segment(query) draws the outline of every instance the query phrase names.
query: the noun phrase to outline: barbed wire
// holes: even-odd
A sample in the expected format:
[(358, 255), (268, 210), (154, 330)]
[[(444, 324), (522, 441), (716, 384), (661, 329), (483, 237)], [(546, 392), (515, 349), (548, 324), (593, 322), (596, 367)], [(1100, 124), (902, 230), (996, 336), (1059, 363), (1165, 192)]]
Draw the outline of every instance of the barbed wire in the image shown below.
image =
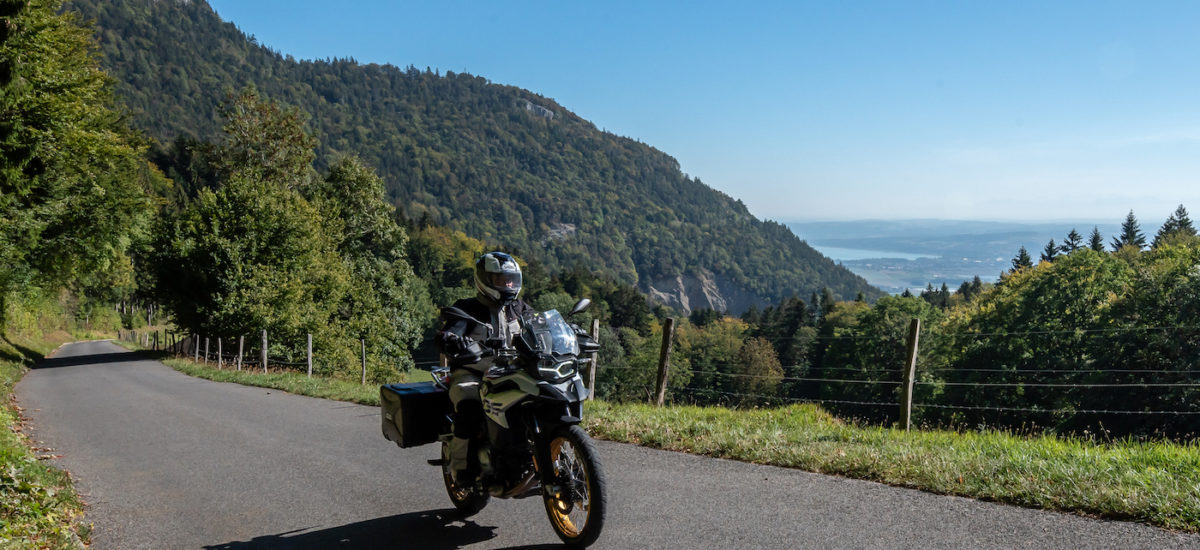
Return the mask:
[(711, 371), (686, 370), (694, 374), (712, 375), (717, 376), (768, 379), (783, 381), (803, 381), (845, 383), (884, 384), (900, 384), (903, 382), (895, 381), (865, 380), (843, 379), (812, 378), (790, 377), (775, 377), (770, 375), (743, 373), (731, 373)]
[[(931, 336), (948, 337), (980, 337), (1053, 335), (1076, 334), (1080, 335), (1109, 334), (1125, 332), (1182, 331), (1200, 331), (1200, 326), (1181, 326), (1121, 327), (1086, 329), (1088, 328), (1020, 331), (962, 332), (941, 332), (931, 328), (922, 328), (922, 337), (926, 338)], [(901, 343), (906, 342), (906, 335), (897, 334), (896, 336), (874, 336), (856, 335), (830, 336), (811, 336), (799, 337), (793, 336), (762, 338), (772, 342), (797, 341), (825, 341), (844, 340), (848, 341), (867, 340), (889, 340)]]
[(929, 408), (963, 410), (975, 410), (1005, 412), (1063, 413), (1070, 414), (1114, 414), (1137, 415), (1200, 415), (1200, 411), (1141, 411), (1119, 410), (1075, 409), (1046, 409), (1011, 407), (971, 406), (963, 405), (944, 405), (913, 403), (913, 408)]
[(1155, 369), (997, 369), (963, 368), (943, 367), (923, 370), (919, 372), (939, 374), (943, 373), (966, 372), (1005, 373), (1045, 373), (1060, 374), (1111, 373), (1136, 374), (1185, 374), (1189, 375), (1200, 374), (1200, 370), (1177, 370)]
[(701, 394), (708, 395), (714, 394), (737, 397), (746, 397), (761, 398), (799, 403), (806, 403), (821, 404), (826, 403), (871, 406), (898, 407), (898, 403), (888, 403), (856, 401), (821, 399), (799, 398), (776, 396), (769, 396), (761, 394), (751, 394), (713, 390), (708, 390), (688, 388), (672, 389), (672, 391), (697, 395)]
[(984, 387), (1049, 387), (1072, 388), (1105, 388), (1128, 387), (1200, 387), (1200, 383), (1143, 383), (1135, 382), (1116, 384), (1078, 384), (1056, 383), (1026, 383), (1022, 382), (1006, 383), (976, 382), (940, 382), (914, 381), (915, 385), (930, 386), (961, 386)]

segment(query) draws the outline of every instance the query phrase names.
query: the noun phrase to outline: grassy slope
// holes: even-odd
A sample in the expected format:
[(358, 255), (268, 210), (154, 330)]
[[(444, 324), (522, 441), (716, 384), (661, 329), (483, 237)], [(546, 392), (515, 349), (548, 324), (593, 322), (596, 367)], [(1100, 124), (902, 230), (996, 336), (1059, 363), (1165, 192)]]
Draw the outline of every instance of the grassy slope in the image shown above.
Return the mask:
[(38, 453), (21, 432), (20, 412), (12, 398), (13, 387), (31, 365), (60, 344), (74, 339), (66, 332), (53, 332), (43, 337), (28, 339), (15, 337), (0, 339), (0, 423), (4, 424), (0, 431), (0, 548), (84, 548), (81, 538), (87, 539), (88, 527), (80, 522), (83, 505), (73, 489), (67, 474), (40, 461)]
[[(855, 426), (839, 421), (814, 405), (798, 405), (779, 409), (736, 411), (722, 408), (680, 407), (657, 408), (644, 405), (596, 402), (590, 403), (585, 427), (596, 437), (652, 447), (870, 480), (933, 492), (1123, 520), (1132, 520), (1186, 532), (1200, 532), (1200, 445), (1125, 441), (1102, 444), (1090, 441), (1049, 436), (1026, 437), (997, 432), (900, 431), (888, 428)], [(168, 365), (191, 375), (377, 406), (379, 389), (351, 382), (308, 379), (302, 374), (219, 371), (184, 360), (167, 360)]]

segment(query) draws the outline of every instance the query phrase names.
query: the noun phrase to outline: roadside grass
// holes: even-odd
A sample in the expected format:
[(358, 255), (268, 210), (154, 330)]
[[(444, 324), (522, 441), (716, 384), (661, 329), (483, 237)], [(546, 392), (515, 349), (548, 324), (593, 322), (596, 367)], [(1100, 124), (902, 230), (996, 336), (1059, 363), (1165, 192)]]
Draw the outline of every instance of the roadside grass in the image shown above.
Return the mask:
[[(719, 407), (674, 406), (661, 408), (638, 404), (621, 404), (592, 401), (585, 415), (585, 427), (598, 438), (657, 448), (861, 479), (938, 493), (1112, 519), (1137, 521), (1184, 532), (1200, 532), (1200, 444), (1127, 441), (1104, 442), (1047, 435), (1025, 436), (996, 431), (957, 432), (940, 430), (905, 431), (888, 428), (855, 425), (835, 418), (815, 405), (797, 405), (776, 409), (733, 410)], [(220, 370), (181, 359), (169, 359), (164, 362), (183, 373), (207, 379), (274, 388), (293, 393), (378, 406), (378, 387), (351, 381), (309, 378), (303, 373)]]
[[(316, 377), (308, 378), (306, 373), (293, 371), (271, 371), (265, 374), (260, 370), (243, 370), (239, 371), (229, 367), (218, 369), (214, 366), (199, 364), (187, 359), (165, 358), (163, 362), (178, 371), (191, 376), (216, 381), (271, 388), (295, 394), (375, 406), (379, 405), (379, 384), (361, 385), (359, 380), (345, 380)], [(395, 382), (407, 382), (406, 377), (400, 376)]]
[(646, 405), (595, 402), (589, 406), (587, 428), (597, 437), (658, 448), (863, 479), (933, 492), (1114, 519), (1138, 521), (1179, 531), (1200, 532), (1200, 445), (1126, 440), (1104, 443), (1081, 439), (1050, 436), (1022, 436), (996, 431), (955, 432), (939, 430), (905, 431), (888, 428), (857, 426), (840, 421), (813, 405), (796, 405), (778, 409), (732, 410), (723, 408), (680, 406), (658, 408)]
[(91, 527), (82, 522), (83, 504), (74, 490), (69, 475), (41, 461), (46, 450), (35, 448), (22, 432), (20, 412), (13, 398), (13, 388), (29, 367), (60, 344), (76, 339), (64, 332), (58, 331), (33, 339), (6, 336), (0, 339), (0, 420), (3, 426), (0, 430), (0, 548), (32, 548), (83, 549)]

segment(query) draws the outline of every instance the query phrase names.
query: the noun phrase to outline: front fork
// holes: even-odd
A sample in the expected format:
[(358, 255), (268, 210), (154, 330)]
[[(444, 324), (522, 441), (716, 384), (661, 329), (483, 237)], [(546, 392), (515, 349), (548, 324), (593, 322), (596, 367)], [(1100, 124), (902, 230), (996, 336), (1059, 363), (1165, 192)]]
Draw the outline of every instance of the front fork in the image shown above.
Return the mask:
[[(550, 450), (554, 435), (563, 427), (578, 422), (564, 423), (557, 423), (553, 426), (544, 429), (537, 419), (536, 415), (530, 415), (530, 422), (526, 425), (530, 427), (529, 439), (533, 444), (533, 451), (534, 465), (540, 479), (544, 494), (556, 500), (569, 500), (566, 498), (570, 493), (564, 485), (565, 480), (561, 474), (556, 477)], [(571, 407), (566, 407), (565, 412), (569, 413)], [(570, 418), (568, 413), (564, 418)]]

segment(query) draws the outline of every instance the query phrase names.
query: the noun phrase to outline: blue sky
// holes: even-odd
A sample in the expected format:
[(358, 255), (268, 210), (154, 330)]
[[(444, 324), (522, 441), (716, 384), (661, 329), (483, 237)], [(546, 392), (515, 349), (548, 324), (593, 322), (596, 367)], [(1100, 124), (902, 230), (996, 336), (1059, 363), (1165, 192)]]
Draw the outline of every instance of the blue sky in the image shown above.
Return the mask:
[(1144, 219), (1164, 219), (1179, 203), (1200, 211), (1200, 2), (509, 2), (441, 1), (437, 2), (209, 0), (219, 14), (272, 49), (304, 59), (335, 57), (474, 74), (546, 95), (607, 131), (641, 140), (677, 158), (685, 172), (745, 202), (756, 215), (777, 220), (895, 219), (916, 218), (1120, 221), (1130, 209)]

